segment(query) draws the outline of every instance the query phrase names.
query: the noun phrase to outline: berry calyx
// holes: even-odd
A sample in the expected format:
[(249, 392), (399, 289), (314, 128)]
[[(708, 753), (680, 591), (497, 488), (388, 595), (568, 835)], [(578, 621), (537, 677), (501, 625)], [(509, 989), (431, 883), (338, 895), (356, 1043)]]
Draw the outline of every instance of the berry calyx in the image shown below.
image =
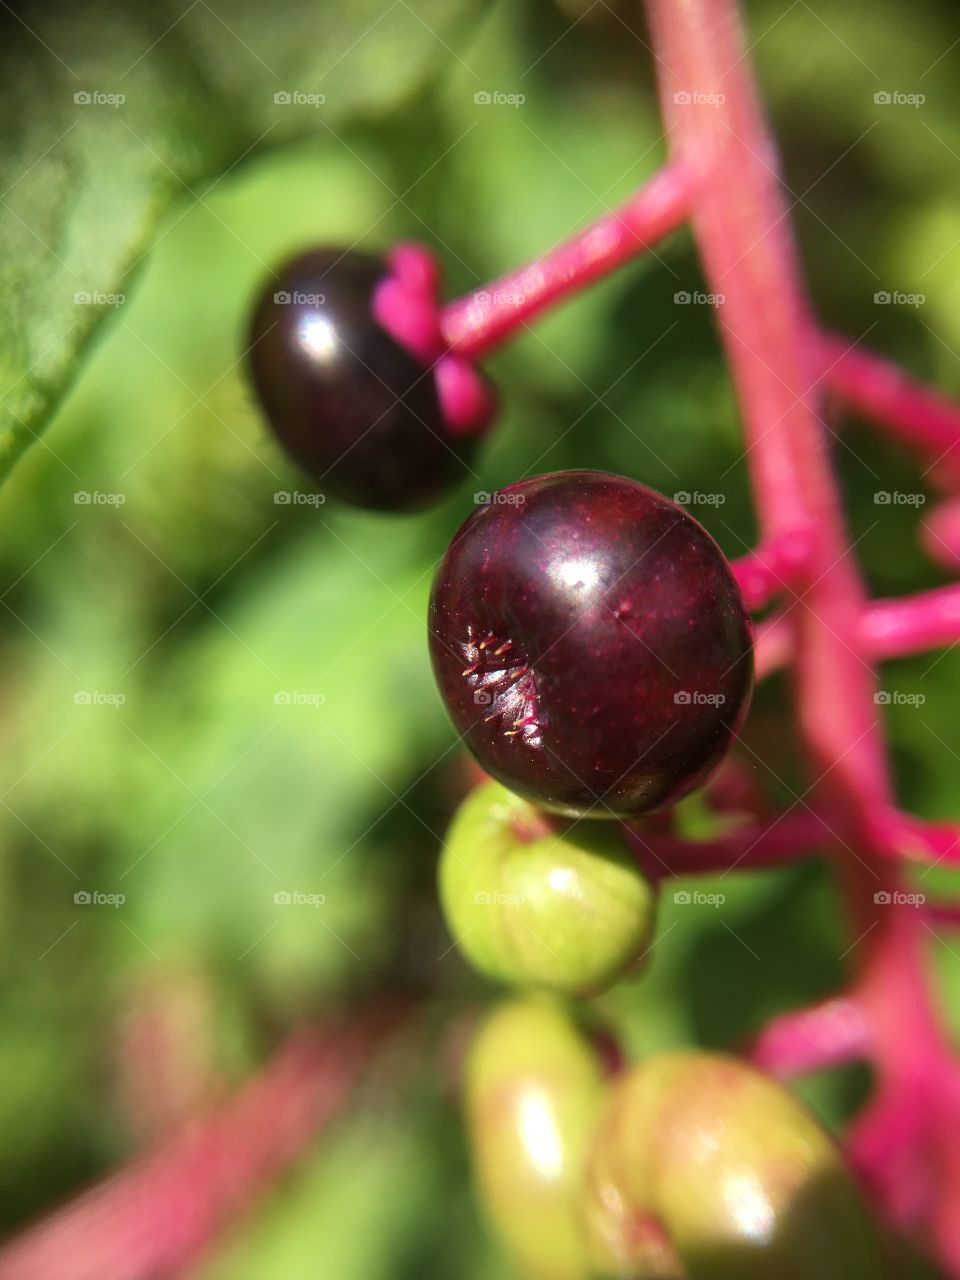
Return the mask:
[(733, 1057), (692, 1051), (659, 1055), (629, 1071), (613, 1085), (600, 1119), (585, 1177), (585, 1218), (591, 1260), (595, 1273), (632, 1280), (735, 1280), (882, 1280), (887, 1275), (881, 1245), (863, 1197), (833, 1141), (810, 1112), (781, 1085)]
[(449, 928), (460, 949), (477, 969), (498, 981), (570, 995), (589, 995), (601, 992), (630, 972), (649, 949), (654, 927), (656, 896), (653, 887), (630, 855), (618, 827), (548, 820), (536, 807), (493, 781), (476, 788), (462, 803), (445, 838), (439, 873), (441, 903)]
[(604, 1076), (598, 1055), (579, 1028), (555, 1005), (530, 999), (504, 1003), (485, 1019), (471, 1046), (466, 1069), (465, 1101), (476, 1184), (487, 1219), (520, 1275), (555, 1280), (588, 1280), (589, 1272), (581, 1210), (583, 1168), (603, 1094)]
[[(285, 262), (265, 287), (256, 304), (251, 324), (248, 363), (258, 399), (281, 445), (324, 491), (355, 505), (376, 510), (397, 511), (420, 509), (472, 474), (469, 462), (476, 445), (478, 424), (461, 417), (450, 426), (442, 402), (450, 399), (447, 364), (439, 387), (433, 368), (434, 357), (448, 362), (452, 357), (415, 352), (391, 334), (378, 317), (375, 298), (381, 285), (395, 286), (391, 314), (408, 315), (412, 287), (392, 279), (387, 263), (363, 252), (321, 247)], [(466, 401), (462, 391), (453, 403)], [(409, 276), (406, 257), (400, 262)], [(420, 288), (433, 286), (424, 278)]]
[(507, 487), (469, 517), (455, 535), (435, 577), (429, 612), (430, 651), (440, 691), (454, 724), (483, 768), (506, 786), (543, 807), (569, 815), (629, 818), (674, 802), (700, 784), (722, 758), (747, 711), (753, 678), (751, 626), (737, 585), (719, 547), (697, 521), (661, 495), (631, 479), (591, 470), (539, 476)]

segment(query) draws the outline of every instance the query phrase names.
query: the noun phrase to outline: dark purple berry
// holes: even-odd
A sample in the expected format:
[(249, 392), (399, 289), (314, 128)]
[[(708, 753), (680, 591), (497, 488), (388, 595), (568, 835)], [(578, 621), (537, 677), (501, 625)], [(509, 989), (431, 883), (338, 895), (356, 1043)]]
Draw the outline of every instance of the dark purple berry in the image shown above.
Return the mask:
[(250, 335), (249, 366), (260, 403), (279, 441), (322, 490), (355, 505), (378, 510), (408, 510), (422, 508), (472, 472), (466, 464), (474, 441), (451, 434), (444, 425), (432, 371), (408, 352), (379, 325), (370, 309), (374, 289), (388, 272), (382, 260), (364, 253), (324, 247), (289, 260), (266, 285), (254, 309)]
[(446, 552), (433, 585), (429, 618), (431, 656), (443, 699), (456, 727), (483, 768), (510, 789), (548, 809), (576, 815), (631, 817), (675, 801), (699, 784), (723, 756), (746, 713), (753, 677), (751, 626), (727, 562), (711, 536), (679, 506), (632, 480), (601, 472), (573, 471), (538, 477), (507, 487), (465, 521)]

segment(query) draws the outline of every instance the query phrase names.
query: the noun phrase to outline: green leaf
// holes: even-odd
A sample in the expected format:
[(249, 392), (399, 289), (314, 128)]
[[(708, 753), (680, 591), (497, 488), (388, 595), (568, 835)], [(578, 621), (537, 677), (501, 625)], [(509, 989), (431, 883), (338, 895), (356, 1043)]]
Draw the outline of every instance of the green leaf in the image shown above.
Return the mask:
[(132, 6), (113, 0), (79, 6), (64, 2), (24, 8), (24, 18), (6, 9), (4, 52), (0, 57), (0, 112), (5, 123), (0, 150), (0, 272), (4, 301), (0, 335), (0, 478), (4, 477), (43, 427), (77, 373), (94, 332), (121, 308), (131, 281), (174, 202), (203, 202), (209, 191), (248, 156), (261, 149), (312, 135), (339, 141), (341, 129), (355, 119), (384, 114), (417, 89), (435, 66), (448, 63), (457, 27), (478, 7), (478, 0), (418, 0), (415, 10), (402, 1), (386, 10), (374, 0), (351, 0), (335, 7), (278, 0), (269, 6), (269, 21), (257, 0), (195, 0)]

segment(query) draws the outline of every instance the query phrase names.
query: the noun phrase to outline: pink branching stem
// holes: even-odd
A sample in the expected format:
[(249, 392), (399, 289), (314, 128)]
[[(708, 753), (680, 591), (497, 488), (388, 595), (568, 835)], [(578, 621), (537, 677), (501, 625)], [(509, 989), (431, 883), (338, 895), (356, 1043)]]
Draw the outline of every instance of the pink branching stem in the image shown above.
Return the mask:
[(960, 585), (951, 585), (900, 598), (873, 602), (862, 614), (860, 632), (864, 646), (874, 658), (893, 658), (960, 642)]
[[(951, 585), (895, 599), (873, 601), (864, 606), (858, 630), (862, 655), (877, 660), (902, 657), (960, 643), (960, 584)], [(787, 664), (793, 652), (793, 635), (788, 616), (777, 614), (758, 624), (756, 635), (756, 665), (759, 678)]]
[(767, 822), (754, 822), (736, 827), (728, 833), (708, 840), (687, 839), (658, 832), (641, 831), (633, 826), (624, 829), (637, 856), (655, 878), (716, 873), (776, 866), (807, 859), (819, 849), (823, 849), (837, 840), (828, 819), (810, 809), (798, 808)]
[(147, 1157), (107, 1179), (0, 1250), (0, 1280), (158, 1280), (178, 1274), (197, 1259), (275, 1178), (301, 1154), (351, 1092), (366, 1062), (397, 1021), (381, 1011), (332, 1030), (295, 1032), (269, 1065), (216, 1114), (169, 1141)]
[(951, 866), (960, 864), (960, 824), (927, 822), (899, 812), (894, 812), (886, 817), (886, 828), (890, 834), (891, 850), (896, 852), (900, 857), (925, 863), (933, 862)]
[(756, 1038), (749, 1050), (752, 1060), (761, 1068), (783, 1079), (868, 1057), (870, 1050), (870, 1026), (859, 1003), (850, 996), (838, 996), (812, 1007), (784, 1014), (771, 1020)]
[(759, 609), (768, 604), (773, 597), (790, 588), (806, 572), (810, 555), (810, 538), (806, 529), (786, 533), (730, 564), (748, 608)]
[(822, 334), (821, 343), (827, 385), (843, 403), (886, 430), (891, 437), (925, 454), (935, 466), (938, 476), (955, 484), (960, 480), (960, 407), (915, 381), (896, 365), (841, 336)]
[(821, 346), (802, 283), (777, 174), (777, 160), (750, 70), (735, 0), (647, 0), (663, 104), (675, 157), (690, 168), (695, 188), (692, 220), (709, 287), (727, 299), (717, 315), (744, 417), (750, 467), (764, 546), (798, 533), (809, 541), (806, 571), (794, 589), (804, 605), (791, 613), (797, 717), (818, 796), (835, 813), (843, 838), (836, 860), (853, 931), (857, 999), (870, 1027), (871, 1056), (878, 1074), (878, 1097), (861, 1119), (861, 1133), (883, 1132), (890, 1097), (903, 1132), (894, 1136), (911, 1159), (897, 1163), (892, 1179), (881, 1166), (883, 1143), (862, 1142), (870, 1157), (861, 1168), (898, 1222), (915, 1222), (901, 1178), (917, 1164), (930, 1161), (932, 1141), (954, 1150), (958, 1137), (948, 1130), (933, 1134), (926, 1120), (927, 1097), (937, 1092), (950, 1060), (925, 977), (925, 932), (915, 907), (900, 906), (901, 872), (888, 855), (890, 834), (884, 824), (894, 805), (881, 723), (873, 697), (875, 683), (859, 629), (866, 599), (844, 525), (840, 498), (827, 454), (818, 390), (822, 369)]
[(686, 220), (690, 203), (690, 186), (683, 165), (673, 164), (660, 171), (620, 208), (611, 212), (535, 261), (463, 298), (450, 302), (441, 313), (441, 329), (449, 348), (465, 356), (478, 357), (550, 305), (583, 288), (654, 246)]

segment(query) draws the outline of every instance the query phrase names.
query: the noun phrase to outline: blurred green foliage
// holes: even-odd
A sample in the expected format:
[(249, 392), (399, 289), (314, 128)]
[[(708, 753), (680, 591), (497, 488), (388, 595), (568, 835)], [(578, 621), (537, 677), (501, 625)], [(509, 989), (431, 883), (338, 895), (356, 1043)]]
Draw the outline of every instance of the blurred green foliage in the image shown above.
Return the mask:
[[(467, 290), (535, 254), (625, 196), (664, 159), (650, 65), (631, 9), (594, 5), (406, 5), (280, 4), (280, 22), (253, 3), (221, 0), (219, 30), (204, 4), (166, 36), (175, 9), (134, 10), (98, 29), (92, 6), (43, 19), (49, 44), (75, 50), (82, 84), (112, 92), (125, 68), (159, 35), (130, 78), (129, 105), (78, 118), (63, 96), (74, 82), (37, 46), (4, 84), (10, 118), (29, 121), (8, 164), (22, 168), (69, 125), (71, 137), (10, 195), (22, 221), (1, 224), (8, 287), (2, 358), (16, 388), (7, 405), (24, 420), (78, 380), (46, 432), (0, 491), (3, 803), (0, 813), (1, 998), (0, 1188), (9, 1229), (132, 1152), (137, 1126), (115, 1093), (116, 1030), (151, 975), (201, 974), (210, 991), (207, 1053), (212, 1069), (239, 1080), (283, 1027), (400, 973), (457, 1010), (490, 991), (463, 969), (438, 920), (433, 884), (437, 850), (463, 771), (429, 673), (423, 619), (432, 568), (473, 501), (469, 490), (415, 520), (274, 503), (300, 483), (258, 421), (242, 376), (246, 305), (277, 257), (319, 240), (382, 248), (401, 236), (425, 240), (444, 255), (451, 292)], [(946, 2), (794, 5), (758, 0), (748, 10), (758, 69), (781, 140), (801, 246), (821, 315), (950, 391), (960, 392), (960, 207), (957, 202), (960, 88), (949, 56), (956, 16)], [(749, 546), (753, 525), (735, 404), (708, 307), (674, 305), (674, 293), (704, 287), (686, 234), (551, 316), (490, 363), (503, 395), (503, 419), (477, 467), (476, 490), (547, 470), (587, 465), (630, 473), (664, 491), (722, 493), (724, 504), (696, 510), (731, 556)], [(428, 1274), (490, 1280), (505, 1275), (471, 1208), (455, 1103), (439, 1084), (440, 1069), (382, 1114), (341, 1123), (204, 1274), (211, 1280), (327, 1274), (371, 1280)], [(848, 942), (829, 878), (817, 865), (701, 885), (728, 898), (723, 910), (664, 904), (651, 970), (604, 1001), (636, 1053), (684, 1043), (734, 1044), (769, 1014), (826, 992), (842, 980)], [(834, 448), (858, 550), (876, 592), (894, 594), (941, 581), (916, 548), (917, 509), (874, 504), (877, 489), (924, 490), (915, 462), (848, 423)], [(927, 702), (886, 708), (903, 802), (930, 816), (956, 814), (958, 652), (890, 664), (883, 683)], [(780, 680), (760, 691), (742, 751), (762, 786), (782, 799), (805, 788)], [(850, 1111), (867, 1084), (859, 1073), (836, 1073), (807, 1085), (809, 1098), (831, 1124)], [(951, 940), (932, 941), (945, 1007), (959, 1031), (960, 956)], [(77, 288), (127, 294), (116, 310), (74, 307)], [(323, 108), (272, 104), (276, 88), (327, 93)], [(880, 289), (924, 293), (919, 309), (874, 306)], [(874, 104), (883, 89), (925, 93), (923, 109)], [(525, 94), (522, 107), (475, 105), (478, 90)], [(126, 895), (122, 906), (74, 902), (81, 892)], [(282, 892), (324, 896), (322, 906), (275, 903)], [(121, 495), (123, 504), (75, 501), (83, 493)], [(933, 892), (952, 883), (939, 871), (921, 879)], [(123, 271), (156, 241), (132, 279)]]

